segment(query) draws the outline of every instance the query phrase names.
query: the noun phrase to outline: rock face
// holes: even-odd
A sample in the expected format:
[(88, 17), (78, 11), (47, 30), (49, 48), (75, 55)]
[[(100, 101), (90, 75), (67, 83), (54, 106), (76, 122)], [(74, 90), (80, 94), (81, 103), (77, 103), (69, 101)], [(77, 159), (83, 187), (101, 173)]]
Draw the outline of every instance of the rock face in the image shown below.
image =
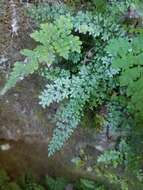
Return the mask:
[[(31, 79), (31, 81), (24, 81), (22, 85), (17, 87), (15, 91), (12, 91), (3, 97), (0, 97), (0, 138), (10, 139), (16, 140), (23, 139), (32, 140), (32, 137), (36, 139), (45, 139), (47, 142), (47, 133), (48, 129), (47, 127), (47, 122), (37, 102), (37, 83), (34, 83), (34, 80), (38, 80), (33, 78), (33, 83)], [(35, 45), (29, 37), (29, 34), (31, 31), (28, 18), (24, 14), (24, 10), (22, 6), (17, 1), (11, 0), (13, 1), (2, 1), (1, 4), (3, 12), (0, 16), (0, 33), (1, 37), (0, 42), (0, 87), (2, 87), (4, 83), (3, 78), (7, 78), (11, 65), (16, 61), (21, 60), (22, 58), (19, 53), (20, 49), (27, 48), (31, 48)]]
[(24, 86), (22, 84), (17, 91), (12, 91), (7, 95), (3, 97), (0, 101), (0, 138), (2, 138), (12, 140), (20, 140), (20, 139), (32, 141), (35, 139), (36, 141), (40, 140), (41, 142), (44, 138), (44, 142), (48, 140), (48, 125), (46, 119), (46, 115), (38, 105), (37, 101), (36, 92), (36, 85), (33, 85), (32, 81), (25, 81), (23, 82)]
[[(105, 133), (96, 134), (93, 128), (93, 130), (79, 128), (69, 141), (66, 144), (62, 150), (54, 155), (54, 157), (48, 158), (48, 144), (51, 137), (54, 126), (50, 123), (49, 116), (55, 109), (43, 110), (38, 103), (38, 96), (40, 85), (40, 80), (35, 76), (31, 76), (33, 77), (20, 82), (16, 87), (8, 92), (5, 96), (0, 99), (0, 167), (4, 168), (14, 177), (15, 177), (30, 169), (35, 174), (38, 176), (46, 175), (47, 174), (57, 176), (65, 176), (71, 179), (76, 179), (79, 177), (86, 177), (98, 180), (103, 182), (104, 178), (102, 180), (102, 177), (98, 179), (95, 170), (96, 160), (101, 151), (103, 151), (115, 145), (115, 142), (109, 142), (106, 137)], [(71, 161), (73, 160), (79, 160), (78, 163)]]

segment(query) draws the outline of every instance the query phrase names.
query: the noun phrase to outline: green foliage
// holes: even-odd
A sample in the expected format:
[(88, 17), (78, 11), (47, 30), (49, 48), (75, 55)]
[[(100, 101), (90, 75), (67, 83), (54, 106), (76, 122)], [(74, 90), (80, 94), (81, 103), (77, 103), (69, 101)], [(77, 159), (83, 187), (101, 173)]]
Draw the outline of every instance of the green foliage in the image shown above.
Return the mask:
[(11, 73), (9, 78), (4, 88), (1, 93), (2, 95), (6, 93), (7, 90), (16, 85), (17, 81), (21, 80), (28, 75), (31, 74), (38, 69), (39, 65), (39, 64), (43, 64), (49, 67), (54, 61), (56, 56), (60, 56), (66, 59), (68, 59), (69, 52), (70, 53), (75, 52), (80, 53), (80, 49), (81, 43), (78, 37), (71, 34), (73, 27), (71, 20), (71, 18), (67, 16), (67, 17), (62, 16), (53, 23), (41, 24), (41, 27), (39, 31), (35, 31), (35, 32), (31, 34), (31, 36), (35, 41), (41, 43), (33, 50), (28, 50), (26, 49), (21, 51), (22, 55), (26, 56), (26, 63), (20, 62), (15, 63), (14, 69)]
[[(123, 132), (124, 133), (123, 136), (129, 134), (130, 132), (131, 126), (134, 126), (135, 124), (135, 123), (129, 112), (128, 108), (127, 110), (127, 106), (126, 102), (124, 102), (126, 99), (125, 100), (118, 96), (116, 95), (114, 95), (111, 102), (107, 103), (106, 107), (107, 113), (104, 118), (104, 128), (108, 128), (109, 134), (107, 135), (111, 136), (115, 136), (121, 132), (121, 133)], [(121, 100), (119, 99), (121, 98)]]
[[(83, 115), (84, 108), (88, 103), (91, 108), (101, 105), (104, 101), (109, 99), (112, 88), (112, 84), (113, 84), (110, 80), (114, 74), (111, 70), (106, 73), (106, 68), (108, 71), (108, 62), (103, 62), (105, 61), (93, 59), (93, 63), (86, 65), (81, 66), (79, 72), (72, 76), (64, 77), (56, 79), (53, 84), (47, 85), (45, 89), (42, 93), (40, 97), (40, 103), (43, 107), (51, 105), (49, 103), (58, 102), (63, 100), (69, 99), (69, 101), (65, 101), (58, 112), (56, 116), (56, 123), (57, 127), (54, 131), (54, 134), (49, 146), (49, 154), (53, 154), (55, 150), (59, 150), (64, 144), (65, 140), (67, 140), (70, 136), (79, 123), (81, 118)], [(104, 71), (104, 77), (100, 74)], [(106, 83), (106, 81), (110, 81), (111, 84)]]
[(110, 165), (114, 167), (115, 169), (121, 162), (122, 164), (123, 159), (123, 155), (118, 151), (114, 150), (110, 150), (108, 151), (107, 151), (98, 158), (98, 163), (103, 163), (106, 165), (104, 166), (109, 165)]
[(69, 52), (70, 53), (75, 52), (80, 53), (80, 48), (81, 42), (79, 41), (79, 37), (75, 36), (72, 35), (71, 32), (73, 28), (73, 26), (70, 15), (69, 17), (67, 14), (65, 18), (65, 16), (62, 16), (52, 23), (41, 24), (41, 30), (39, 31), (35, 31), (31, 36), (35, 41), (40, 42), (41, 45), (36, 47), (35, 52), (37, 56), (38, 54), (39, 62), (46, 62), (49, 66), (54, 60), (55, 54), (57, 54), (62, 57), (66, 59), (68, 59)]
[(3, 190), (21, 190), (21, 189), (18, 184), (14, 183), (16, 182), (11, 182), (10, 179), (5, 170), (0, 169), (0, 189)]
[(84, 34), (89, 34), (89, 35), (94, 37), (95, 38), (100, 36), (103, 41), (105, 41), (116, 35), (119, 36), (124, 34), (124, 31), (121, 26), (117, 22), (113, 22), (114, 20), (114, 16), (118, 13), (119, 9), (116, 8), (116, 10), (111, 17), (111, 14), (110, 16), (111, 11), (111, 7), (109, 5), (109, 8), (105, 15), (100, 13), (101, 12), (94, 14), (93, 12), (89, 11), (77, 11), (76, 14), (73, 9), (68, 7), (63, 4), (58, 5), (58, 6), (55, 4), (51, 6), (47, 4), (44, 4), (37, 7), (32, 7), (29, 11), (30, 16), (38, 23), (56, 20), (58, 18), (62, 15), (70, 15), (72, 19), (73, 26), (75, 31)]
[[(143, 184), (142, 177), (142, 167), (141, 169), (142, 163), (142, 152), (140, 146), (142, 146), (142, 144), (140, 140), (136, 141), (135, 139), (139, 139), (139, 136), (143, 134), (141, 132), (141, 134), (137, 136), (135, 132), (134, 130), (133, 134), (132, 134), (134, 138), (129, 137), (125, 139), (121, 138), (120, 142), (116, 145), (115, 149), (105, 151), (105, 152), (98, 157), (97, 162), (99, 164), (101, 176), (107, 178), (110, 183), (112, 184), (116, 184), (118, 188), (122, 190), (137, 189), (141, 189)], [(119, 172), (122, 167), (123, 172)], [(135, 150), (132, 149), (136, 148), (135, 149)]]
[(9, 177), (7, 175), (6, 171), (5, 171), (1, 169), (0, 172), (0, 189), (4, 189), (5, 187), (5, 183), (6, 185), (9, 181)]
[(65, 179), (61, 177), (55, 179), (49, 176), (46, 176), (45, 181), (45, 186), (50, 190), (65, 190), (65, 188), (68, 183), (69, 182)]
[(26, 51), (27, 53), (25, 54), (24, 50), (22, 53), (24, 53), (24, 55), (27, 55), (29, 56), (29, 61), (31, 62), (27, 63), (16, 62), (13, 70), (10, 75), (9, 79), (6, 83), (5, 87), (2, 89), (1, 94), (2, 95), (3, 95), (11, 88), (15, 86), (17, 82), (24, 79), (24, 77), (28, 76), (28, 75), (33, 73), (34, 71), (38, 69), (38, 63), (36, 59), (33, 55), (33, 53), (29, 50), (29, 53), (28, 51), (28, 50)]
[(100, 11), (101, 12), (106, 11), (107, 5), (107, 1), (103, 0), (91, 0), (92, 6), (93, 4), (96, 8), (96, 11)]
[(114, 75), (116, 74), (115, 69), (110, 68), (111, 59), (106, 52), (105, 47), (109, 39), (118, 36), (123, 36), (125, 33), (122, 28), (114, 19), (109, 10), (104, 15), (98, 12), (95, 14), (89, 11), (79, 11), (76, 13), (71, 8), (68, 12), (63, 4), (59, 5), (61, 6), (44, 4), (32, 9), (31, 13), (38, 22), (44, 21), (45, 23), (40, 25), (40, 29), (31, 34), (31, 36), (37, 43), (37, 47), (32, 50), (23, 50), (21, 53), (27, 57), (25, 63), (16, 64), (2, 92), (3, 95), (9, 88), (14, 86), (16, 82), (37, 70), (44, 76), (45, 82), (48, 81), (44, 89), (39, 97), (40, 103), (44, 109), (55, 102), (61, 105), (57, 112), (55, 119), (56, 121), (56, 128), (53, 133), (53, 136), (50, 142), (48, 150), (49, 150), (49, 155), (53, 155), (55, 151), (60, 150), (63, 146), (65, 142), (71, 135), (82, 119), (84, 111), (87, 107), (91, 109), (97, 109), (105, 103), (110, 101), (115, 88), (116, 88), (117, 82), (112, 80)]
[(127, 98), (128, 96), (130, 100), (129, 103), (129, 108), (138, 114), (139, 113), (142, 117), (143, 115), (143, 106), (142, 102), (143, 92), (143, 75), (142, 77), (143, 69), (143, 36), (138, 36), (131, 39), (125, 38), (114, 39), (110, 41), (108, 46), (107, 47), (107, 51), (113, 56), (112, 67), (117, 70), (120, 74), (119, 78), (121, 87), (126, 87), (126, 92)]
[[(21, 54), (27, 58), (22, 62), (16, 62), (13, 70), (1, 94), (5, 94), (10, 88), (15, 86), (17, 82), (21, 80), (25, 77), (36, 72), (44, 78), (44, 83), (45, 87), (39, 96), (39, 103), (44, 109), (54, 103), (58, 103), (59, 107), (54, 119), (56, 126), (53, 132), (53, 135), (48, 148), (49, 152), (49, 156), (61, 149), (84, 117), (84, 113), (87, 109), (97, 113), (103, 118), (105, 127), (109, 127), (109, 129), (116, 132), (123, 127), (128, 130), (133, 120), (130, 121), (130, 112), (135, 115), (139, 114), (143, 119), (143, 105), (142, 101), (143, 91), (143, 80), (142, 76), (143, 70), (143, 37), (138, 35), (139, 30), (135, 32), (135, 37), (131, 36), (130, 39), (120, 24), (120, 17), (124, 12), (131, 1), (122, 1), (117, 5), (115, 0), (110, 3), (103, 1), (93, 0), (92, 3), (95, 3), (96, 8), (94, 12), (82, 10), (75, 12), (72, 8), (68, 8), (64, 4), (56, 5), (41, 4), (40, 6), (31, 8), (29, 13), (36, 22), (39, 29), (30, 35), (37, 43), (37, 47), (32, 50), (22, 50)], [(140, 166), (135, 167), (139, 162), (137, 161), (142, 159), (142, 155), (135, 158), (137, 154), (133, 154), (124, 140), (121, 140), (115, 149), (106, 151), (98, 159), (98, 163), (106, 166), (112, 166), (116, 168), (120, 165), (126, 168), (132, 164), (134, 165), (135, 179), (142, 181), (142, 170), (139, 170)], [(3, 190), (23, 189), (24, 190), (44, 190), (43, 186), (39, 185), (31, 175), (26, 175), (22, 177), (18, 185), (10, 181), (4, 171), (0, 175), (0, 188)], [(44, 185), (50, 190), (64, 190), (68, 182), (61, 178), (52, 178), (47, 176)], [(97, 184), (93, 181), (81, 179), (75, 187), (80, 190), (102, 190), (105, 188)], [(128, 190), (128, 182), (120, 176), (109, 173), (106, 176), (111, 183), (120, 185), (122, 190)], [(100, 115), (101, 108), (105, 108), (105, 112)], [(42, 21), (44, 23), (39, 25)]]
[[(0, 173), (0, 190), (64, 190), (69, 187), (67, 186), (69, 185), (73, 186), (75, 189), (80, 190), (105, 190), (104, 186), (95, 182), (92, 180), (84, 179), (80, 179), (74, 182), (74, 184), (72, 181), (72, 183), (68, 180), (66, 178), (60, 177), (55, 178), (48, 176), (43, 177), (40, 182), (36, 180), (36, 179), (32, 173), (31, 172), (27, 172), (27, 173), (20, 176), (16, 179), (16, 182), (11, 180), (7, 173), (3, 170), (1, 168)], [(42, 182), (42, 186), (41, 184)]]
[(118, 145), (118, 150), (117, 148), (115, 149), (108, 150), (106, 151), (98, 157), (97, 161), (99, 164), (103, 164), (105, 167), (112, 166), (115, 168), (117, 168), (120, 164), (120, 166), (123, 165), (127, 167), (129, 160), (130, 155), (131, 157), (131, 151), (129, 146), (124, 139), (121, 139), (120, 143)]
[(92, 180), (84, 179), (80, 179), (79, 184), (78, 182), (77, 189), (80, 190), (105, 190), (104, 186), (100, 185), (99, 185), (93, 181)]
[(36, 182), (35, 178), (34, 177), (31, 172), (27, 172), (27, 173), (19, 178), (18, 182), (22, 190), (44, 190), (43, 186), (42, 186)]
[(40, 3), (42, 4), (38, 4), (38, 8), (37, 6), (33, 6), (29, 9), (27, 11), (29, 16), (35, 21), (39, 24), (42, 22), (53, 21), (53, 17), (55, 21), (57, 19), (61, 16), (68, 14), (73, 11), (72, 8), (70, 8), (64, 4), (60, 3), (61, 4), (54, 3), (52, 6), (46, 3), (47, 4), (43, 3)]
[(108, 179), (110, 183), (116, 185), (116, 189), (117, 188), (121, 190), (129, 190), (129, 187), (127, 179), (126, 179), (123, 177), (119, 175), (117, 175), (113, 173), (109, 172), (105, 172), (104, 176), (105, 176), (106, 179)]
[[(78, 190), (105, 190), (105, 187), (102, 185), (97, 183), (92, 180), (85, 179), (81, 179), (79, 180), (74, 184), (73, 185), (74, 188)], [(66, 188), (67, 186), (72, 183), (69, 183), (66, 179), (59, 177), (61, 178), (57, 178), (55, 179), (51, 177), (47, 176), (46, 177), (45, 184), (46, 184), (45, 186), (50, 190), (65, 190), (65, 186)]]

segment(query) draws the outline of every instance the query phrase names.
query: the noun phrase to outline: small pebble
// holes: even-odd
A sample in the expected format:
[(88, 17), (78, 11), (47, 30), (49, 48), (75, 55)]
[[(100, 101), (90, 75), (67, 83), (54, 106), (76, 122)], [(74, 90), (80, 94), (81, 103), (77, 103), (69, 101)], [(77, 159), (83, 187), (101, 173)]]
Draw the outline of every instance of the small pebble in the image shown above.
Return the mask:
[(6, 100), (6, 103), (9, 103), (9, 100)]
[(0, 144), (0, 148), (2, 151), (6, 151), (10, 149), (10, 145), (8, 144), (2, 144), (1, 146)]
[(68, 184), (65, 189), (66, 190), (74, 190), (73, 184)]
[(88, 171), (86, 172), (92, 172), (93, 171), (92, 167), (88, 167), (86, 170)]

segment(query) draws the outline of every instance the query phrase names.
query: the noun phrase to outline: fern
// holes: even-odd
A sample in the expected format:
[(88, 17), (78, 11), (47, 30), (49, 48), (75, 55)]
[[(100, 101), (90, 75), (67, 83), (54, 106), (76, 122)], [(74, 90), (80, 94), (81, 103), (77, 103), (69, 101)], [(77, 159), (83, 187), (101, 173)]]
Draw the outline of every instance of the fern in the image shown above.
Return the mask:
[(21, 189), (18, 184), (14, 183), (16, 182), (12, 182), (11, 183), (10, 178), (5, 170), (0, 169), (0, 189), (3, 190), (21, 190)]
[(99, 162), (97, 163), (103, 163), (106, 165), (104, 166), (111, 165), (115, 168), (118, 168), (116, 167), (120, 164), (122, 164), (123, 160), (123, 156), (120, 151), (112, 150), (107, 150), (109, 151), (105, 151), (104, 154), (103, 154), (99, 156), (97, 161)]
[(79, 41), (79, 37), (75, 36), (72, 35), (71, 32), (73, 28), (73, 27), (70, 16), (67, 15), (65, 18), (65, 16), (61, 16), (53, 23), (41, 24), (41, 30), (39, 31), (34, 32), (31, 36), (34, 40), (41, 43), (43, 45), (41, 46), (37, 46), (37, 48), (35, 50), (39, 57), (39, 61), (42, 62), (44, 61), (49, 64), (51, 63), (56, 53), (60, 56), (66, 59), (68, 59), (68, 56), (70, 52), (76, 52), (80, 53), (80, 48), (81, 42)]
[(31, 172), (27, 172), (27, 173), (19, 178), (19, 182), (18, 180), (20, 186), (22, 190), (44, 190), (43, 186), (42, 186), (36, 182), (36, 181), (32, 173)]
[[(118, 74), (116, 70), (110, 67), (111, 62), (111, 58), (107, 53), (105, 47), (109, 39), (118, 36), (123, 36), (124, 32), (120, 25), (116, 24), (112, 16), (108, 17), (106, 15), (98, 13), (96, 15), (88, 11), (80, 11), (76, 14), (72, 9), (67, 15), (67, 12), (61, 8), (55, 10), (50, 6), (46, 7), (45, 5), (34, 10), (37, 10), (37, 15), (41, 15), (43, 9), (44, 18), (42, 21), (48, 22), (40, 25), (40, 29), (31, 34), (31, 36), (37, 43), (37, 47), (32, 50), (25, 50), (21, 52), (26, 56), (26, 63), (16, 63), (12, 73), (3, 90), (2, 94), (12, 87), (21, 79), (38, 70), (48, 81), (44, 89), (39, 96), (39, 102), (44, 109), (55, 102), (61, 105), (56, 115), (56, 128), (53, 133), (53, 136), (49, 144), (48, 151), (49, 149), (49, 155), (53, 155), (55, 151), (60, 150), (79, 124), (83, 116), (84, 110), (87, 107), (91, 109), (96, 109), (103, 104), (110, 100), (116, 86), (116, 80), (113, 81), (114, 74)], [(41, 19), (43, 15), (37, 18)], [(81, 49), (81, 44), (82, 46), (82, 52)]]
[(136, 111), (137, 113), (140, 112), (142, 116), (143, 114), (143, 105), (142, 101), (143, 95), (143, 36), (139, 36), (130, 40), (126, 38), (126, 39), (122, 38), (118, 39), (114, 39), (110, 41), (109, 45), (107, 47), (107, 51), (114, 56), (112, 64), (112, 67), (118, 70), (119, 71), (121, 71), (120, 76), (119, 78), (121, 87), (127, 87), (126, 92), (127, 96), (130, 98), (129, 107)]
[(86, 179), (80, 179), (79, 185), (77, 185), (77, 189), (80, 190), (105, 190), (105, 187), (101, 185), (96, 184), (94, 181)]
[(46, 176), (45, 181), (45, 186), (50, 190), (64, 190), (66, 186), (68, 183), (69, 182), (65, 179), (61, 177), (55, 179), (49, 176)]
[[(38, 64), (37, 60), (34, 56), (28, 60), (31, 62), (27, 63), (17, 62), (15, 63), (13, 71), (11, 73), (9, 78), (1, 92), (1, 95), (3, 95), (10, 89), (16, 85), (17, 81), (23, 80), (24, 78), (30, 74), (33, 74), (38, 68)], [(31, 54), (30, 50), (29, 52), (32, 56), (33, 54), (33, 53)], [(23, 52), (25, 55), (24, 51)], [(26, 51), (28, 51), (27, 49)]]
[(105, 41), (116, 35), (124, 35), (124, 31), (120, 25), (116, 23), (115, 24), (114, 18), (117, 13), (120, 10), (116, 8), (115, 15), (110, 16), (111, 9), (109, 5), (109, 10), (107, 9), (108, 10), (105, 15), (103, 14), (97, 13), (99, 14), (94, 14), (90, 11), (78, 11), (76, 14), (75, 11), (71, 8), (70, 8), (64, 4), (60, 4), (58, 7), (55, 3), (53, 6), (51, 6), (47, 4), (43, 4), (45, 5), (40, 5), (37, 7), (33, 6), (29, 11), (29, 15), (39, 24), (40, 22), (44, 22), (51, 21), (55, 20), (62, 15), (66, 15), (68, 14), (72, 17), (72, 22), (75, 32), (78, 32), (84, 34), (88, 34), (94, 37), (95, 38), (100, 36), (103, 41)]
[(66, 59), (68, 59), (68, 55), (73, 52), (75, 52), (80, 53), (80, 49), (81, 43), (78, 37), (71, 34), (73, 27), (70, 17), (66, 17), (62, 16), (53, 23), (42, 24), (40, 30), (35, 32), (31, 34), (31, 36), (35, 41), (41, 43), (33, 50), (25, 50), (21, 51), (22, 55), (26, 56), (26, 63), (20, 62), (16, 62), (8, 80), (5, 86), (1, 92), (1, 95), (4, 95), (10, 88), (15, 86), (17, 82), (30, 74), (32, 74), (39, 68), (39, 64), (45, 64), (49, 66), (54, 62), (56, 55), (58, 55)]
[(42, 4), (38, 4), (38, 8), (37, 6), (33, 6), (27, 10), (28, 15), (35, 21), (39, 24), (42, 22), (50, 21), (50, 22), (59, 18), (59, 17), (70, 13), (74, 11), (72, 10), (74, 9), (70, 8), (64, 4), (60, 3), (61, 4), (53, 3), (52, 7), (50, 4), (46, 3), (40, 3)]
[(56, 124), (57, 128), (54, 130), (53, 137), (49, 145), (49, 155), (53, 155), (54, 151), (60, 150), (64, 143), (71, 135), (75, 129), (78, 125), (83, 115), (84, 108), (88, 103), (92, 107), (100, 105), (106, 100), (108, 100), (112, 84), (110, 84), (110, 90), (106, 82), (110, 80), (115, 73), (110, 72), (104, 73), (104, 79), (101, 73), (104, 72), (110, 66), (108, 65), (101, 66), (101, 62), (98, 63), (96, 59), (92, 61), (95, 64), (90, 63), (90, 64), (86, 66), (84, 65), (80, 67), (79, 73), (70, 77), (70, 75), (66, 77), (60, 77), (51, 84), (46, 85), (46, 87), (39, 97), (40, 99), (40, 103), (44, 108), (54, 102), (64, 102), (58, 112), (56, 116)]

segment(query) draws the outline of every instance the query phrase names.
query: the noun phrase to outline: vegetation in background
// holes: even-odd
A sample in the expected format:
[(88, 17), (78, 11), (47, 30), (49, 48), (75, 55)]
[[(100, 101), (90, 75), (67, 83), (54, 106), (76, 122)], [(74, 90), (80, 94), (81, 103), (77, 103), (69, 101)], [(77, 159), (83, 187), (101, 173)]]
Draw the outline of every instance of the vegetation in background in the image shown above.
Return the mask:
[(31, 172), (27, 172), (27, 173), (20, 176), (15, 180), (13, 180), (10, 178), (5, 170), (0, 169), (0, 189), (3, 190), (63, 190), (71, 188), (73, 189), (74, 188), (77, 190), (106, 190), (104, 186), (97, 183), (91, 180), (85, 179), (81, 179), (71, 183), (70, 181), (66, 179), (61, 177), (55, 178), (49, 177), (51, 176), (46, 176), (41, 179), (40, 182), (34, 176)]

